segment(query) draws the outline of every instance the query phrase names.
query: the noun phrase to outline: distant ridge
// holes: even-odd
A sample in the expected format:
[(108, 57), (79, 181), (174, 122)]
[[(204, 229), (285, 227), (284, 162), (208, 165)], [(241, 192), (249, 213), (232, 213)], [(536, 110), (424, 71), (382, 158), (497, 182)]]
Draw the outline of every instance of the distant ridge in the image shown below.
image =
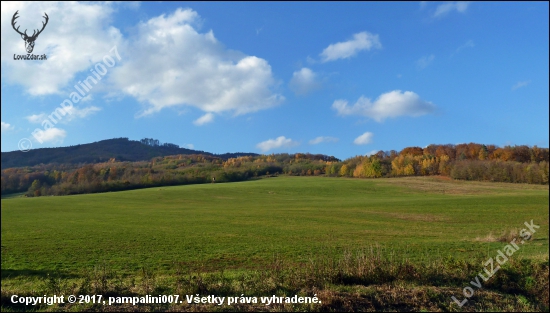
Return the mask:
[(218, 157), (225, 159), (247, 155), (256, 156), (259, 154), (251, 153), (228, 153), (216, 155), (212, 153), (184, 148), (171, 144), (158, 145), (154, 146), (131, 140), (127, 138), (115, 138), (91, 143), (65, 147), (33, 149), (27, 152), (15, 151), (1, 153), (1, 169), (16, 167), (34, 166), (40, 164), (56, 163), (61, 164), (95, 163), (106, 162), (113, 158), (119, 161), (147, 161), (154, 157), (183, 154), (200, 154)]

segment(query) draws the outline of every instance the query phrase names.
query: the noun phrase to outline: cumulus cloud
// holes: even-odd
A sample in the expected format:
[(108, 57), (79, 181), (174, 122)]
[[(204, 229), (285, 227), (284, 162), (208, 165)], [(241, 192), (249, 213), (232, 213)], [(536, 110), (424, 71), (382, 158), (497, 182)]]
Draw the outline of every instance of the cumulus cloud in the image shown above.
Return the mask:
[[(110, 54), (109, 50), (117, 44), (120, 50), (122, 36), (119, 30), (109, 25), (109, 21), (118, 4), (112, 2), (104, 3), (80, 2), (8, 2), (2, 1), (1, 6), (1, 47), (2, 76), (10, 83), (21, 85), (31, 95), (61, 94), (64, 88), (74, 85), (75, 76), (80, 72), (89, 75), (88, 71), (93, 64), (103, 61), (103, 57)], [(45, 28), (36, 40), (33, 54), (46, 54), (48, 59), (44, 61), (29, 62), (12, 60), (14, 54), (21, 55), (26, 53), (24, 42), (11, 26), (11, 19), (17, 10), (19, 17), (16, 21), (21, 30), (28, 29), (31, 34), (33, 29), (40, 29), (44, 20), (44, 11), (49, 15), (49, 21)]]
[(11, 130), (14, 128), (11, 124), (1, 121), (1, 130), (2, 132), (6, 131)]
[(283, 96), (272, 91), (277, 85), (267, 60), (254, 56), (248, 56), (240, 52), (226, 49), (215, 37), (212, 30), (204, 33), (197, 31), (200, 20), (199, 14), (191, 9), (178, 9), (172, 14), (155, 17), (138, 25), (136, 35), (128, 45), (132, 56), (123, 60), (123, 64), (113, 70), (112, 79), (114, 83), (120, 90), (144, 103), (145, 107), (139, 116), (148, 115), (168, 107), (179, 106), (190, 106), (195, 107), (207, 113), (231, 112), (238, 115), (265, 109), (275, 106), (284, 100)]
[(290, 89), (297, 95), (304, 95), (316, 90), (321, 87), (321, 83), (318, 81), (317, 74), (310, 69), (305, 67), (300, 70), (293, 73), (293, 76), (289, 84)]
[(275, 139), (271, 139), (259, 143), (255, 146), (258, 148), (263, 152), (267, 152), (267, 151), (280, 148), (297, 146), (299, 143), (291, 139), (284, 136), (281, 136)]
[(214, 115), (211, 113), (206, 113), (206, 114), (202, 116), (193, 122), (195, 125), (199, 126), (212, 122), (214, 118)]
[(55, 143), (59, 143), (63, 141), (67, 134), (65, 130), (59, 128), (53, 127), (41, 131), (37, 133), (37, 138), (34, 139), (40, 139), (40, 143), (49, 142)]
[(433, 16), (436, 17), (442, 17), (455, 10), (461, 13), (465, 13), (470, 3), (469, 1), (450, 1), (452, 2), (447, 2), (443, 4), (438, 5), (435, 11)]
[(526, 86), (529, 84), (530, 84), (531, 80), (527, 80), (529, 81), (521, 81), (517, 83), (513, 86), (512, 86), (511, 90), (515, 90)]
[(393, 118), (401, 116), (410, 116), (415, 117), (434, 112), (436, 107), (433, 103), (422, 100), (416, 93), (409, 91), (401, 92), (401, 90), (395, 90), (381, 95), (373, 102), (368, 98), (361, 96), (354, 105), (349, 106), (347, 100), (337, 100), (333, 102), (332, 108), (336, 110), (340, 116), (351, 115), (356, 115), (365, 116), (373, 119), (378, 122), (380, 122), (387, 118)]
[[(270, 64), (264, 59), (228, 49), (215, 38), (213, 31), (199, 32), (201, 21), (198, 13), (190, 9), (178, 9), (170, 14), (158, 16), (137, 24), (134, 34), (125, 39), (119, 30), (111, 25), (112, 16), (119, 8), (127, 5), (114, 2), (97, 3), (83, 2), (68, 3), (64, 2), (2, 2), (2, 49), (1, 54), (3, 78), (9, 83), (21, 85), (31, 95), (63, 94), (73, 91), (77, 81), (88, 76), (93, 65), (103, 62), (104, 57), (111, 57), (117, 62), (113, 68), (109, 68), (104, 81), (110, 82), (94, 88), (108, 91), (110, 96), (130, 95), (143, 103), (143, 109), (137, 116), (150, 114), (172, 106), (193, 106), (207, 113), (229, 112), (238, 115), (273, 107), (284, 101), (284, 97), (276, 91), (280, 83), (274, 79)], [(48, 24), (37, 40), (34, 53), (48, 55), (47, 62), (14, 62), (13, 54), (26, 54), (24, 43), (10, 25), (12, 16), (18, 9), (20, 18), (16, 21), (24, 30), (42, 27), (44, 11), (50, 16)], [(112, 49), (115, 45), (120, 60)], [(82, 100), (92, 100), (91, 96)]]
[(335, 142), (339, 141), (339, 139), (335, 137), (331, 137), (327, 136), (326, 137), (320, 136), (318, 137), (316, 137), (316, 138), (309, 141), (309, 144), (312, 145), (328, 142)]
[(184, 144), (184, 147), (190, 149), (194, 149), (194, 145), (192, 144)]
[(374, 134), (370, 132), (365, 132), (365, 133), (361, 135), (354, 140), (354, 144), (359, 145), (365, 145), (371, 143), (373, 138)]
[(357, 54), (358, 52), (364, 50), (379, 49), (383, 48), (379, 40), (379, 36), (370, 33), (365, 31), (353, 35), (353, 39), (344, 42), (340, 42), (330, 45), (321, 52), (323, 53), (320, 54), (322, 62), (333, 61), (339, 59), (344, 59), (349, 58)]
[(432, 54), (433, 55), (423, 57), (418, 60), (417, 60), (416, 64), (417, 64), (418, 69), (422, 69), (426, 68), (434, 59), (436, 57)]

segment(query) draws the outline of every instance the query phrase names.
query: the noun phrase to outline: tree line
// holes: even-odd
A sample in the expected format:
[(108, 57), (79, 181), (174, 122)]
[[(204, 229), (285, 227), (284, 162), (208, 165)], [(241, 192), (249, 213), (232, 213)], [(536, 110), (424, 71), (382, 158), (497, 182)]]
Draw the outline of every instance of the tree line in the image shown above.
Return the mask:
[[(226, 159), (211, 155), (200, 154), (163, 156), (153, 158), (149, 161), (121, 162), (113, 158), (106, 162), (91, 164), (52, 164), (3, 169), (1, 173), (1, 194), (25, 192), (27, 196), (62, 195), (114, 191), (160, 186), (205, 183), (211, 182), (214, 177), (216, 182), (230, 182), (246, 180), (261, 176), (293, 175), (302, 176), (325, 176), (367, 178), (440, 175), (463, 180), (540, 184), (548, 184), (549, 149), (535, 146), (509, 146), (501, 147), (471, 143), (455, 145), (431, 145), (424, 148), (416, 147), (408, 147), (399, 152), (395, 151), (381, 151), (369, 156), (355, 156), (342, 161), (332, 156), (302, 153), (240, 156)], [(144, 144), (157, 144), (152, 141)]]

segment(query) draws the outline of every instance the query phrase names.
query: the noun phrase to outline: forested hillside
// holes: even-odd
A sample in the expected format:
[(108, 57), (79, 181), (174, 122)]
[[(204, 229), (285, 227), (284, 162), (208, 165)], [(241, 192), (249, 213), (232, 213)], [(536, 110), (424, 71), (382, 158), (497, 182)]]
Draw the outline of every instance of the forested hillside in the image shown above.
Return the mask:
[[(1, 175), (1, 188), (2, 194), (27, 191), (26, 196), (59, 195), (113, 191), (158, 186), (203, 183), (212, 182), (214, 177), (216, 182), (242, 181), (260, 176), (294, 175), (307, 176), (332, 176), (366, 178), (439, 175), (450, 177), (454, 179), (517, 183), (548, 184), (549, 149), (524, 146), (511, 146), (501, 147), (471, 143), (456, 145), (431, 145), (425, 148), (409, 147), (399, 151), (382, 151), (370, 156), (357, 156), (342, 161), (332, 156), (305, 154), (301, 153), (239, 156), (227, 159), (209, 154), (183, 154), (154, 157), (147, 161), (124, 162), (113, 158), (106, 162), (91, 164), (46, 164), (24, 167), (3, 169)], [(151, 144), (136, 142), (142, 145)]]
[[(182, 148), (177, 145), (169, 143), (161, 144), (158, 140), (147, 138), (137, 141), (133, 141), (126, 138), (116, 138), (87, 144), (66, 147), (34, 149), (27, 152), (15, 151), (1, 153), (1, 168), (4, 169), (14, 167), (35, 166), (35, 165), (52, 163), (63, 164), (99, 163), (108, 161), (113, 158), (118, 161), (144, 161), (149, 160), (154, 157), (180, 154), (185, 155), (194, 154), (215, 155), (207, 152)], [(258, 155), (253, 153), (226, 153), (216, 156), (224, 159), (246, 155)]]

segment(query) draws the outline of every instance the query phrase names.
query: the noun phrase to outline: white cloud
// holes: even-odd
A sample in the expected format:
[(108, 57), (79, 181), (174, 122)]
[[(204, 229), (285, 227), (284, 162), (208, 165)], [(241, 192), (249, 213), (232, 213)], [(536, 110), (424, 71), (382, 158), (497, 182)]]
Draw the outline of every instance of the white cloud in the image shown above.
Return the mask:
[(131, 56), (123, 60), (123, 64), (113, 70), (112, 78), (116, 86), (125, 93), (144, 103), (145, 107), (139, 116), (148, 115), (168, 107), (179, 106), (193, 106), (207, 113), (232, 112), (236, 115), (263, 110), (277, 105), (284, 100), (283, 96), (271, 90), (278, 86), (271, 72), (271, 67), (266, 60), (255, 56), (248, 56), (240, 52), (226, 49), (215, 37), (213, 31), (199, 33), (196, 29), (200, 21), (199, 15), (191, 9), (177, 9), (173, 14), (155, 17), (138, 25), (136, 34), (129, 45)]
[(380, 151), (378, 150), (372, 150), (365, 155), (367, 156), (371, 156), (378, 153)]
[(93, 98), (92, 94), (88, 94), (88, 95), (82, 98), (79, 102), (85, 102), (92, 101), (93, 99)]
[(527, 80), (529, 81), (521, 81), (517, 83), (513, 86), (512, 86), (511, 90), (515, 90), (526, 86), (531, 83), (531, 80)]
[(380, 122), (387, 118), (391, 118), (401, 116), (410, 116), (414, 117), (423, 115), (434, 112), (436, 107), (433, 103), (422, 100), (416, 93), (409, 91), (405, 91), (404, 93), (399, 90), (395, 90), (381, 95), (373, 102), (369, 99), (361, 96), (353, 106), (349, 106), (346, 100), (335, 100), (331, 108), (337, 110), (338, 114), (343, 116), (348, 115), (359, 115), (368, 117)]
[(94, 106), (87, 107), (83, 108), (80, 109), (74, 106), (70, 107), (65, 108), (65, 111), (69, 114), (66, 116), (68, 121), (78, 117), (79, 118), (83, 118), (101, 110), (101, 108)]
[(192, 144), (185, 144), (184, 147), (190, 149), (194, 149), (194, 145)]
[(322, 59), (322, 62), (335, 61), (333, 60), (349, 58), (355, 55), (360, 51), (365, 50), (369, 50), (373, 48), (381, 50), (382, 46), (379, 40), (379, 36), (370, 33), (365, 31), (365, 32), (358, 33), (353, 35), (353, 39), (343, 42), (339, 42), (335, 44), (332, 44), (325, 48), (320, 55)]
[(450, 1), (452, 2), (447, 2), (443, 4), (438, 5), (435, 11), (433, 16), (436, 17), (442, 17), (446, 15), (450, 12), (454, 10), (461, 13), (465, 13), (470, 3), (469, 1)]
[(56, 108), (56, 110), (51, 112), (49, 116), (47, 113), (42, 113), (30, 115), (25, 117), (30, 123), (40, 124), (47, 120), (53, 121), (54, 124), (61, 121), (65, 123), (78, 118), (83, 118), (101, 110), (101, 108), (94, 106), (87, 107), (83, 108), (78, 108), (74, 106), (66, 106), (64, 109), (60, 107)]
[(312, 145), (318, 144), (326, 142), (335, 142), (339, 141), (339, 139), (334, 137), (328, 137), (318, 136), (320, 137), (316, 137), (316, 138), (309, 141), (309, 144)]
[(291, 139), (284, 136), (281, 136), (275, 139), (270, 139), (266, 141), (257, 144), (256, 147), (260, 149), (262, 152), (266, 152), (270, 150), (275, 149), (286, 147), (286, 148), (290, 147), (297, 146), (299, 143)]
[(1, 123), (1, 130), (2, 132), (6, 131), (11, 130), (14, 128), (11, 124), (3, 122), (2, 120)]
[[(232, 112), (236, 115), (262, 110), (280, 104), (285, 98), (274, 91), (280, 83), (274, 79), (269, 63), (261, 58), (225, 48), (214, 36), (213, 31), (199, 33), (200, 16), (191, 9), (178, 9), (170, 14), (155, 17), (138, 24), (130, 37), (124, 38), (119, 30), (111, 25), (114, 13), (120, 7), (128, 7), (128, 5), (112, 2), (98, 3), (84, 2), (1, 2), (2, 19), (1, 44), (2, 75), (8, 83), (22, 85), (30, 95), (64, 94), (74, 91), (73, 84), (91, 74), (89, 70), (106, 56), (114, 57), (117, 65), (113, 68), (107, 68), (108, 74), (102, 80), (110, 82), (94, 88), (108, 91), (110, 96), (130, 95), (143, 103), (144, 107), (139, 116), (150, 114), (171, 106), (190, 106), (198, 108), (206, 113)], [(11, 26), (12, 15), (18, 10), (20, 18), (16, 22), (23, 28), (34, 29), (42, 26), (44, 11), (50, 16), (48, 24), (37, 40), (34, 53), (39, 54), (45, 53), (48, 57), (47, 62), (26, 62), (13, 60), (13, 54), (25, 54), (24, 42)], [(120, 60), (110, 50), (116, 46)], [(132, 9), (138, 4), (131, 4)]]
[(466, 48), (473, 48), (475, 46), (473, 41), (472, 40), (468, 40), (465, 44), (457, 48), (454, 53), (451, 54), (451, 57), (458, 53), (462, 50)]
[(125, 6), (133, 10), (136, 10), (140, 8), (141, 2), (139, 1), (125, 1), (127, 2), (122, 2), (122, 5), (127, 5)]
[(29, 116), (24, 117), (31, 123), (39, 124), (43, 121), (47, 119), (48, 117), (46, 113), (42, 113), (38, 114), (34, 114)]
[(214, 118), (214, 115), (211, 113), (206, 113), (206, 114), (202, 116), (193, 122), (195, 125), (199, 126), (212, 122)]
[[(117, 44), (120, 50), (122, 36), (119, 30), (108, 25), (118, 3), (66, 2), (10, 2), (2, 1), (1, 6), (1, 51), (2, 73), (9, 83), (21, 85), (31, 95), (61, 94), (64, 88), (72, 89), (75, 82), (75, 76), (80, 72), (87, 76), (92, 65), (98, 62), (103, 62), (103, 57), (110, 54), (109, 50)], [(41, 29), (45, 11), (50, 19), (43, 31), (36, 40), (33, 54), (47, 54), (47, 60), (30, 62), (13, 60), (14, 54), (22, 55), (26, 53), (24, 42), (11, 26), (11, 19), (17, 10), (19, 18), (15, 21), (21, 30), (28, 29), (31, 34), (33, 29)]]
[(426, 68), (434, 59), (435, 57), (432, 53), (430, 56), (426, 56), (421, 58), (416, 62), (417, 66), (419, 69), (423, 69)]
[(67, 134), (65, 130), (59, 128), (53, 127), (41, 131), (38, 136), (40, 140), (40, 143), (47, 142), (57, 143), (63, 141)]
[(365, 145), (371, 143), (373, 138), (374, 134), (370, 132), (365, 132), (365, 133), (361, 135), (354, 140), (354, 144), (359, 145)]
[(310, 69), (305, 67), (300, 70), (293, 73), (293, 76), (289, 84), (291, 90), (298, 95), (304, 95), (309, 93), (320, 88), (322, 84), (318, 81), (317, 74)]

